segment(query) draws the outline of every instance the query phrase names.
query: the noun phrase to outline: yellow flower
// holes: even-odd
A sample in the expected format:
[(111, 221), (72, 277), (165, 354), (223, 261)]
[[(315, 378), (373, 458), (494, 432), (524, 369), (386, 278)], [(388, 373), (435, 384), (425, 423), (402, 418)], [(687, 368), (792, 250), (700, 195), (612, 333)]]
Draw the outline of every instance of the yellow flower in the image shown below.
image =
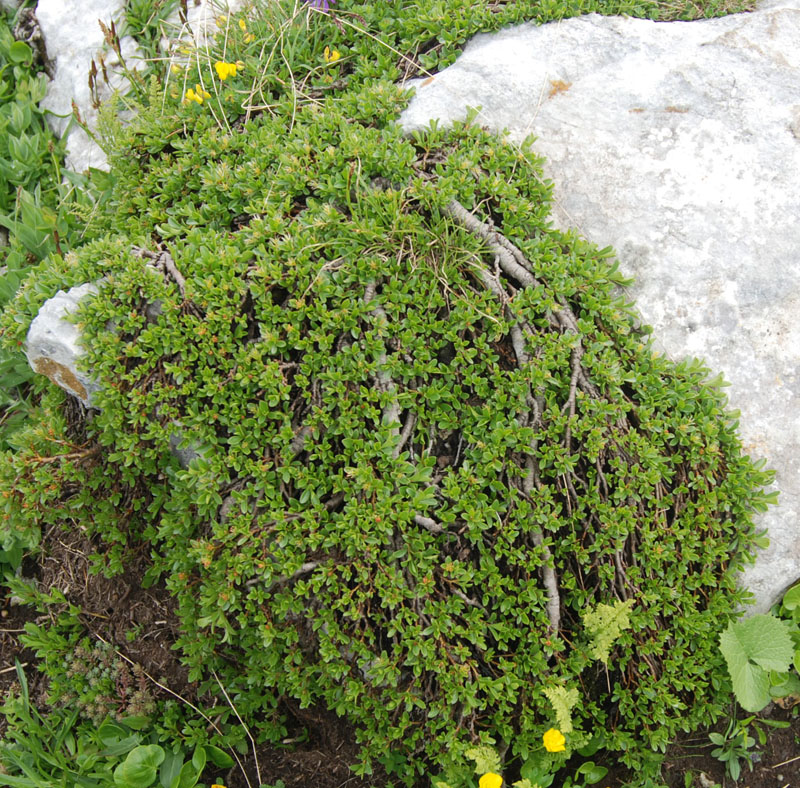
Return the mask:
[(216, 21), (216, 25), (220, 28), (225, 27), (227, 23), (227, 18), (223, 15), (217, 17)]
[(200, 83), (196, 84), (195, 89), (189, 88), (186, 92), (184, 100), (184, 103), (190, 103), (192, 100), (201, 105), (206, 98), (210, 98), (210, 94), (201, 87)]
[(323, 53), (325, 62), (328, 63), (334, 63), (339, 60), (341, 56), (338, 50), (331, 50), (330, 47), (326, 46)]
[(565, 738), (559, 730), (552, 728), (544, 733), (543, 738), (543, 743), (546, 750), (552, 753), (561, 752), (565, 751)]
[(182, 66), (181, 65), (177, 63), (173, 63), (170, 67), (172, 73), (176, 74), (180, 74), (182, 70)]
[(223, 81), (229, 77), (235, 77), (236, 75), (238, 66), (234, 63), (220, 62), (215, 62), (214, 66), (220, 80)]
[(503, 781), (503, 777), (495, 773), (489, 772), (482, 776), (479, 781), (479, 788), (501, 788)]
[(241, 30), (245, 33), (244, 40), (245, 43), (249, 43), (254, 40), (254, 35), (249, 33), (248, 33), (246, 24), (245, 20), (240, 18), (238, 21), (238, 24)]
[(211, 788), (225, 788), (225, 786), (224, 785), (216, 784), (212, 784)]

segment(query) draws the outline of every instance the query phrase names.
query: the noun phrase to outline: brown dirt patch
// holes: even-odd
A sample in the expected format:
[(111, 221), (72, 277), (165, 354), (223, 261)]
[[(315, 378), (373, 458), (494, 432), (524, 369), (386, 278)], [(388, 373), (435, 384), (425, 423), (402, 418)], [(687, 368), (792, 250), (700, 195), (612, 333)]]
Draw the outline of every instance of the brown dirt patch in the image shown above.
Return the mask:
[[(179, 633), (174, 601), (162, 584), (156, 584), (149, 588), (142, 588), (142, 577), (150, 565), (149, 558), (141, 552), (129, 551), (126, 572), (110, 579), (100, 574), (92, 574), (90, 556), (97, 551), (85, 533), (52, 527), (43, 537), (40, 584), (44, 590), (60, 590), (71, 603), (82, 608), (81, 619), (91, 635), (110, 644), (131, 661), (138, 664), (150, 675), (179, 695), (194, 696), (196, 686), (188, 681), (188, 671), (182, 666), (176, 653), (171, 648)], [(165, 697), (163, 690), (154, 689), (154, 697)]]
[[(790, 727), (778, 729), (761, 726), (766, 732), (765, 744), (761, 745), (752, 727), (750, 732), (757, 743), (749, 750), (754, 764), (752, 770), (741, 760), (742, 770), (737, 782), (726, 776), (725, 765), (710, 753), (716, 746), (708, 740), (708, 731), (699, 731), (681, 738), (668, 748), (662, 768), (662, 779), (669, 788), (735, 788), (800, 788), (800, 717), (792, 710), (774, 705), (759, 716), (767, 719), (788, 722)], [(608, 776), (598, 785), (618, 788), (628, 782), (636, 786), (636, 775), (625, 768), (612, 768)], [(712, 729), (724, 733), (728, 720)]]

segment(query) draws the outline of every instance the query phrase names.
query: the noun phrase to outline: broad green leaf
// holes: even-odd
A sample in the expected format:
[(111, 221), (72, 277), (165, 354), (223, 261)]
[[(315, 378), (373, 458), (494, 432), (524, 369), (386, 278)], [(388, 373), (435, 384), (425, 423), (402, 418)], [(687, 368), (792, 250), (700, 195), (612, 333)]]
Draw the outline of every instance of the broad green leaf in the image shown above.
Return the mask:
[(754, 615), (741, 621), (730, 623), (720, 639), (720, 647), (730, 667), (732, 661), (737, 662), (744, 660), (752, 662), (764, 669), (785, 672), (789, 668), (794, 651), (788, 625), (784, 622), (771, 615)]
[(762, 710), (771, 700), (768, 675), (761, 667), (748, 662), (739, 664), (731, 674), (735, 694), (739, 703), (745, 710), (755, 712)]
[(159, 745), (141, 745), (130, 752), (124, 761), (114, 771), (114, 783), (121, 788), (148, 788), (156, 778), (158, 767), (163, 761), (165, 757), (165, 751)]
[(134, 734), (121, 739), (109, 742), (100, 754), (106, 756), (113, 757), (122, 755), (130, 752), (140, 744), (141, 737)]
[(756, 615), (741, 621), (731, 622), (720, 637), (720, 648), (727, 664), (736, 697), (743, 709), (750, 711), (761, 711), (771, 700), (767, 670), (775, 670), (782, 673), (788, 670), (793, 654), (792, 640), (786, 623), (772, 616)]
[(217, 767), (225, 769), (233, 767), (234, 763), (234, 759), (226, 752), (220, 748), (214, 745), (205, 745), (205, 750), (209, 760)]
[(159, 770), (159, 782), (163, 788), (172, 788), (173, 785), (177, 785), (178, 780), (183, 764), (183, 759), (181, 755), (169, 752), (167, 752)]
[(140, 715), (138, 716), (130, 716), (124, 717), (119, 721), (134, 730), (144, 730), (150, 725), (151, 721), (149, 717)]
[(188, 762), (183, 765), (178, 779), (177, 788), (192, 788), (197, 784), (200, 774), (191, 762)]
[(800, 583), (787, 591), (783, 598), (782, 604), (787, 610), (791, 611), (800, 606)]
[(598, 782), (609, 773), (607, 768), (597, 764), (592, 761), (587, 761), (578, 768), (577, 772), (583, 776), (587, 784), (592, 784)]

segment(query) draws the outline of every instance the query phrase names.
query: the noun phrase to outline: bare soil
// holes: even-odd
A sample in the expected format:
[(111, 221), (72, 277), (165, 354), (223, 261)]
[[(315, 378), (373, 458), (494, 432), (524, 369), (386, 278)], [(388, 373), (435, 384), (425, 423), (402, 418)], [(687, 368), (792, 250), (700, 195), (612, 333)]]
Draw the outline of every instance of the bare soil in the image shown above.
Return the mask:
[[(87, 632), (113, 645), (118, 652), (142, 667), (153, 683), (152, 696), (166, 699), (171, 693), (191, 701), (202, 708), (206, 699), (198, 696), (198, 686), (189, 681), (187, 671), (172, 647), (179, 633), (174, 601), (162, 584), (142, 589), (140, 580), (150, 564), (146, 555), (133, 553), (125, 574), (111, 579), (92, 573), (90, 555), (96, 551), (84, 534), (52, 529), (45, 536), (40, 564), (23, 568), (27, 576), (35, 576), (43, 589), (61, 589), (69, 601), (80, 606)], [(378, 771), (369, 779), (356, 778), (349, 767), (357, 762), (359, 748), (350, 724), (323, 708), (301, 709), (288, 701), (283, 707), (290, 727), (285, 747), (260, 746), (255, 754), (239, 757), (242, 764), (224, 773), (204, 773), (203, 782), (224, 784), (228, 788), (257, 788), (259, 782), (270, 787), (282, 780), (286, 788), (381, 788), (386, 785), (386, 775)], [(662, 775), (669, 788), (734, 788), (800, 788), (800, 718), (789, 708), (775, 706), (768, 711), (769, 718), (790, 722), (787, 729), (768, 729), (766, 744), (752, 747), (754, 766), (751, 772), (745, 763), (738, 784), (726, 777), (724, 765), (710, 754), (713, 747), (704, 731), (674, 742), (666, 754)], [(18, 637), (27, 621), (41, 623), (48, 619), (30, 608), (13, 605), (7, 597), (0, 603), (0, 693), (4, 694), (16, 679), (13, 660), (18, 659), (25, 667), (33, 699), (44, 705), (47, 689), (46, 679), (35, 670), (36, 656), (20, 644)], [(609, 774), (598, 786), (616, 788), (636, 779), (636, 775), (608, 761)], [(429, 781), (420, 781), (420, 788), (429, 788)], [(125, 636), (135, 631), (134, 639)]]

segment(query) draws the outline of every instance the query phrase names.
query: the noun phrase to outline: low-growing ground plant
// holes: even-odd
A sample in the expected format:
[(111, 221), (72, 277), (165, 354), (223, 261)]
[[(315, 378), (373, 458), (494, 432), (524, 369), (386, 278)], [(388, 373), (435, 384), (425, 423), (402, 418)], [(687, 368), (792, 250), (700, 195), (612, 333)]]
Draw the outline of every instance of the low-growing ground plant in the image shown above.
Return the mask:
[(745, 711), (760, 712), (772, 699), (789, 697), (800, 698), (800, 585), (788, 590), (781, 601), (770, 614), (749, 616), (740, 621), (731, 621), (720, 637), (720, 647), (726, 661), (736, 699)]
[[(103, 384), (90, 412), (65, 407), (63, 392), (45, 393), (38, 420), (22, 430), (0, 462), (7, 529), (23, 537), (56, 520), (88, 532), (105, 553), (105, 571), (120, 574), (132, 550), (151, 552), (147, 583), (164, 580), (177, 601), (183, 633), (177, 644), (201, 693), (223, 687), (237, 715), (260, 742), (284, 737), (283, 703), (326, 706), (353, 724), (362, 747), (361, 774), (380, 762), (397, 782), (411, 785), (423, 774), (457, 775), (475, 747), (493, 747), (509, 776), (591, 782), (598, 747), (640, 770), (677, 734), (724, 714), (728, 680), (716, 640), (747, 596), (735, 579), (757, 541), (751, 517), (772, 499), (762, 491), (770, 476), (743, 454), (723, 394), (699, 362), (674, 363), (656, 354), (618, 286), (625, 284), (606, 250), (549, 226), (550, 189), (529, 143), (513, 145), (481, 128), (477, 112), (463, 124), (405, 137), (394, 121), (408, 97), (396, 80), (454, 57), (461, 34), (491, 9), (462, 2), (394, 17), (342, 0), (331, 13), (298, 3), (273, 3), (250, 16), (220, 19), (219, 36), (169, 70), (170, 83), (152, 82), (135, 121), (124, 127), (106, 112), (103, 129), (112, 164), (106, 199), (86, 219), (87, 243), (67, 254), (53, 253), (25, 283), (1, 322), (6, 345), (17, 346), (42, 303), (60, 289), (94, 280), (100, 289), (78, 314), (87, 354), (83, 366)], [(428, 60), (401, 54), (421, 45), (417, 25), (442, 31)], [(196, 457), (182, 466), (171, 451), (178, 444)], [(529, 5), (503, 10), (509, 22)]]
[(213, 746), (200, 746), (189, 754), (179, 746), (168, 748), (150, 742), (150, 738), (138, 732), (140, 727), (134, 718), (126, 723), (104, 720), (92, 725), (78, 722), (78, 711), (56, 710), (43, 714), (31, 703), (26, 676), (21, 666), (17, 663), (18, 686), (0, 709), (5, 719), (5, 734), (0, 743), (0, 785), (15, 788), (22, 786), (47, 786), (51, 788), (82, 788), (86, 786), (114, 786), (118, 788), (194, 788), (207, 766), (225, 768), (233, 766), (234, 760), (222, 750)]

